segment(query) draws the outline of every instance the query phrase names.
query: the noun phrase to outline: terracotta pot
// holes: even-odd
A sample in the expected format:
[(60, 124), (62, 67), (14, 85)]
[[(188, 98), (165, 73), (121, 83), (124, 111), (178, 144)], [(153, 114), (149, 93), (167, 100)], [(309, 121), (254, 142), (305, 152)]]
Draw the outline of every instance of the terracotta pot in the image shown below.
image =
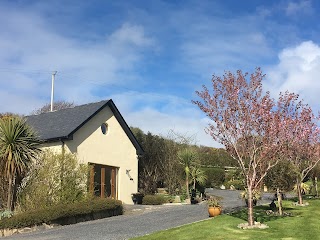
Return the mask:
[(214, 217), (220, 215), (221, 213), (221, 208), (219, 207), (208, 207), (208, 212), (210, 217)]

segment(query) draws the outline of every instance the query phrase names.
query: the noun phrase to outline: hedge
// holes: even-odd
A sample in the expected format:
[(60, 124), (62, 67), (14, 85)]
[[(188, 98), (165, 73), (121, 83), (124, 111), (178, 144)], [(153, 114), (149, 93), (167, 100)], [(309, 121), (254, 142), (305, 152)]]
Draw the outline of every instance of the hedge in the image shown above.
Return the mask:
[(160, 195), (146, 195), (143, 197), (142, 204), (147, 205), (162, 205), (162, 204), (167, 202), (165, 197), (166, 196), (158, 194)]
[(224, 183), (225, 179), (225, 173), (224, 168), (220, 168), (208, 167), (209, 168), (205, 168), (201, 169), (204, 170), (207, 177), (206, 183), (205, 186), (208, 187), (219, 187)]
[[(71, 204), (61, 204), (38, 210), (20, 213), (12, 216), (11, 218), (7, 218), (0, 220), (0, 229), (11, 228), (9, 229), (16, 228), (30, 227), (36, 225), (40, 225), (44, 223), (48, 224), (57, 223), (62, 225), (67, 224), (90, 220), (114, 215), (118, 215), (123, 213), (123, 209), (122, 202), (118, 200), (97, 198), (88, 200), (79, 202)], [(73, 220), (69, 220), (73, 218)]]

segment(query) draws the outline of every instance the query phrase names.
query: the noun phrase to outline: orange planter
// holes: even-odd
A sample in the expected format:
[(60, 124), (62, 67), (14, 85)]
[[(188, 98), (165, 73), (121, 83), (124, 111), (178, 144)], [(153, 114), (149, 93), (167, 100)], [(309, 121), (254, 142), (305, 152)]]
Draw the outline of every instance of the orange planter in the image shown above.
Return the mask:
[(214, 217), (220, 215), (221, 213), (221, 208), (219, 207), (208, 207), (208, 212), (210, 217)]

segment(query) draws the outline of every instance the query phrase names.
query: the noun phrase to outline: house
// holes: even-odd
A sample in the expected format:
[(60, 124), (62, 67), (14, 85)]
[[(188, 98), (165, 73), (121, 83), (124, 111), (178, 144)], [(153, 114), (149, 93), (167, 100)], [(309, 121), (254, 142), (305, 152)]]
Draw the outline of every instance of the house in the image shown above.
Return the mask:
[(90, 172), (89, 190), (94, 191), (95, 195), (103, 197), (109, 197), (120, 200), (128, 204), (133, 204), (131, 194), (137, 192), (138, 182), (138, 156), (143, 154), (143, 150), (112, 100), (107, 100), (74, 107), (52, 112), (44, 113), (37, 115), (27, 116), (27, 123), (33, 127), (44, 142), (42, 148), (56, 151), (76, 153), (79, 162), (91, 165)]

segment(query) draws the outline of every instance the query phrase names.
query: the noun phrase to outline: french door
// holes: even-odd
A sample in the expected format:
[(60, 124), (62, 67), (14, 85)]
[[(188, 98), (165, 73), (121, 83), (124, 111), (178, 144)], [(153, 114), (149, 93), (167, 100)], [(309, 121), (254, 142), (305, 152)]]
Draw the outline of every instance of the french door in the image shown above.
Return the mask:
[(105, 197), (109, 197), (115, 199), (117, 199), (117, 168), (110, 166), (98, 164), (90, 164), (91, 167), (90, 172), (90, 183), (89, 190), (95, 194), (93, 195), (99, 196), (103, 198)]

